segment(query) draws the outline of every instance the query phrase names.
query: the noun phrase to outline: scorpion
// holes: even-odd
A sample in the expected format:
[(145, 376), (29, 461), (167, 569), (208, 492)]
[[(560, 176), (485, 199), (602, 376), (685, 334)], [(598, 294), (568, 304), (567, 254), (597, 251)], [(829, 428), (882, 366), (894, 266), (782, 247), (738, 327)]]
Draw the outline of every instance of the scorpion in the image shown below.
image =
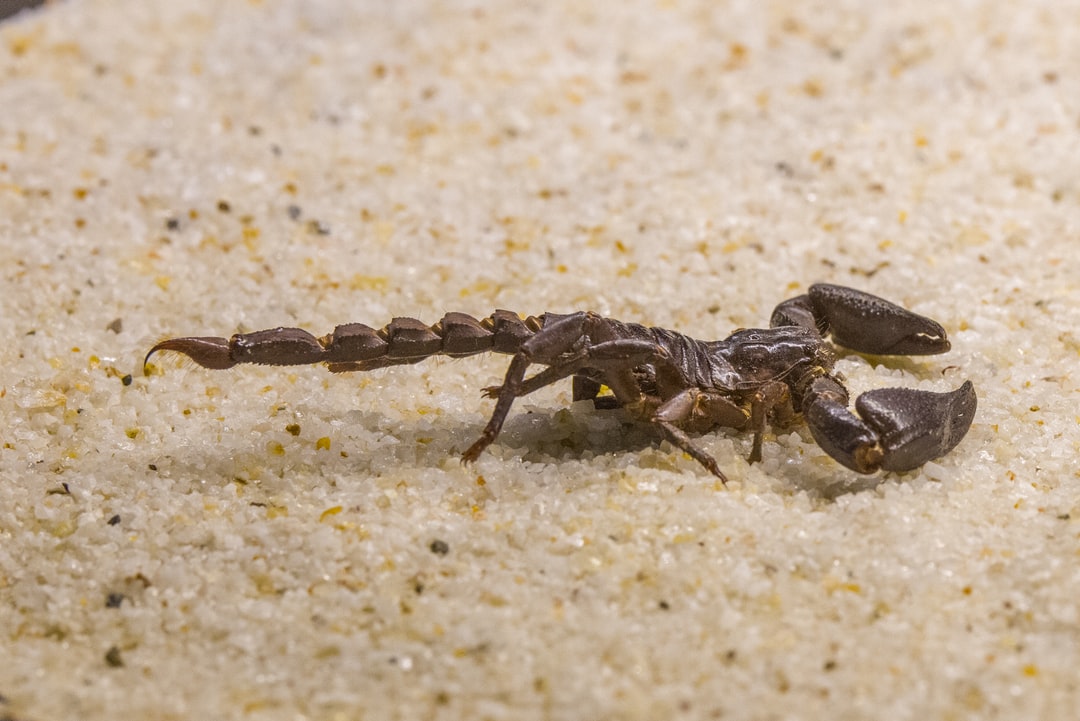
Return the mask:
[[(721, 427), (754, 432), (749, 463), (760, 462), (766, 422), (785, 427), (801, 414), (817, 444), (841, 465), (860, 473), (909, 471), (950, 452), (968, 433), (978, 400), (971, 381), (945, 393), (905, 388), (883, 388), (862, 393), (851, 411), (842, 376), (834, 370), (837, 352), (825, 339), (857, 353), (877, 355), (925, 355), (945, 353), (952, 347), (941, 324), (879, 297), (844, 286), (815, 283), (803, 294), (780, 303), (773, 311), (769, 328), (739, 329), (723, 340), (702, 341), (668, 329), (619, 321), (587, 311), (523, 317), (501, 309), (482, 319), (451, 311), (431, 327), (411, 317), (397, 317), (379, 330), (357, 322), (341, 325), (319, 339), (303, 329), (282, 327), (222, 337), (184, 337), (164, 339), (151, 348), (144, 361), (144, 373), (153, 353), (175, 350), (207, 369), (226, 369), (242, 363), (282, 366), (325, 363), (331, 372), (367, 371), (417, 362), (438, 354), (456, 359), (490, 351), (513, 356), (501, 385), (481, 389), (484, 396), (495, 399), (494, 411), (477, 440), (462, 454), (462, 463), (473, 463), (497, 437), (516, 399), (571, 376), (573, 401), (591, 400), (597, 408), (623, 408), (631, 416), (649, 423), (665, 438), (726, 484), (728, 480), (715, 460), (689, 437)], [(536, 363), (545, 367), (526, 378), (526, 372)]]

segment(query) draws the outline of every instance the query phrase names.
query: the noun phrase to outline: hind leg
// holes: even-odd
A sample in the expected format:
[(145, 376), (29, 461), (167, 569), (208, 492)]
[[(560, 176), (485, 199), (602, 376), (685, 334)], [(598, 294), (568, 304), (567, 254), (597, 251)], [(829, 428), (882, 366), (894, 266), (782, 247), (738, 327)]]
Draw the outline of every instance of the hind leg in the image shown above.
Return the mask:
[[(473, 462), (497, 437), (515, 399), (533, 392), (572, 375), (586, 368), (597, 369), (603, 373), (618, 402), (624, 405), (641, 404), (644, 398), (632, 372), (634, 367), (648, 363), (670, 363), (666, 350), (652, 342), (638, 339), (617, 339), (590, 345), (588, 336), (573, 338), (573, 333), (562, 333), (567, 329), (559, 329), (559, 345), (544, 337), (544, 330), (530, 338), (512, 360), (501, 386), (485, 389), (485, 395), (496, 397), (496, 405), (488, 422), (477, 441), (463, 453), (463, 463)], [(544, 370), (528, 378), (524, 376), (531, 364), (537, 362), (550, 364)], [(579, 340), (584, 340), (575, 350)]]

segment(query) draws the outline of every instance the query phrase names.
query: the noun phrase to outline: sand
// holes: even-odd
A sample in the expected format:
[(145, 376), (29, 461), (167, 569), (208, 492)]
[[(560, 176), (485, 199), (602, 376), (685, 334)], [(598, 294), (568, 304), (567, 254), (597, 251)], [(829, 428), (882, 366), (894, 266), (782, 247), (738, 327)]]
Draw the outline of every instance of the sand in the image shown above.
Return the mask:
[[(0, 719), (798, 719), (1075, 719), (1080, 684), (1080, 8), (1076, 2), (732, 2), (520, 3), (87, 0), (51, 4), (0, 26), (0, 601)], [(472, 467), (458, 462), (492, 410), (479, 389), (500, 382), (508, 358), (492, 355), (338, 376), (318, 367), (206, 369), (162, 353), (144, 375), (143, 355), (163, 336), (228, 335), (284, 325), (324, 334), (341, 322), (381, 325), (403, 314), (434, 323), (445, 311), (594, 312), (710, 338), (766, 323), (774, 305), (819, 281), (858, 286), (941, 321), (953, 342), (949, 355), (904, 358), (846, 355), (837, 364), (853, 393), (892, 385), (945, 391), (971, 379), (981, 402), (969, 435), (955, 451), (911, 473), (857, 476), (822, 453), (803, 424), (766, 433), (763, 462), (749, 466), (750, 435), (724, 430), (699, 437), (732, 481), (726, 486), (627, 416), (572, 403), (568, 382), (518, 401), (501, 437)]]

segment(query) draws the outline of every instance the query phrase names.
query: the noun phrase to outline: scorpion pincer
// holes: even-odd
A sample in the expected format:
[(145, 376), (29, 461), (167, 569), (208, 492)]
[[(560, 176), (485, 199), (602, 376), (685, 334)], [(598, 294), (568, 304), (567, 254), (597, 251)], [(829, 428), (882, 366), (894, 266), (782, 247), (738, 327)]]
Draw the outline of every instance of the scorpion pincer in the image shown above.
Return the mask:
[[(208, 369), (225, 369), (241, 363), (281, 366), (326, 363), (331, 372), (365, 371), (418, 362), (435, 354), (458, 358), (491, 351), (513, 356), (501, 385), (482, 389), (485, 395), (495, 399), (494, 412), (477, 440), (463, 453), (462, 462), (473, 462), (496, 439), (515, 399), (571, 376), (573, 400), (592, 400), (598, 408), (620, 407), (656, 428), (659, 434), (726, 483), (718, 463), (689, 437), (720, 427), (754, 432), (749, 462), (761, 461), (765, 423), (786, 425), (802, 414), (815, 441), (838, 463), (860, 473), (912, 470), (951, 451), (966, 435), (975, 413), (978, 398), (970, 381), (946, 393), (902, 388), (876, 389), (860, 395), (850, 410), (848, 393), (834, 369), (836, 355), (826, 336), (839, 346), (861, 353), (880, 355), (927, 355), (947, 352), (951, 345), (941, 324), (873, 295), (838, 285), (815, 284), (806, 293), (777, 305), (768, 328), (738, 330), (723, 340), (701, 341), (670, 330), (619, 321), (586, 311), (523, 317), (502, 309), (481, 320), (452, 311), (431, 327), (413, 318), (398, 317), (379, 330), (357, 323), (341, 325), (320, 339), (301, 329), (284, 327), (225, 337), (186, 337), (163, 340), (150, 349), (145, 359), (160, 351), (177, 351)], [(526, 373), (534, 363), (545, 367), (527, 378)]]

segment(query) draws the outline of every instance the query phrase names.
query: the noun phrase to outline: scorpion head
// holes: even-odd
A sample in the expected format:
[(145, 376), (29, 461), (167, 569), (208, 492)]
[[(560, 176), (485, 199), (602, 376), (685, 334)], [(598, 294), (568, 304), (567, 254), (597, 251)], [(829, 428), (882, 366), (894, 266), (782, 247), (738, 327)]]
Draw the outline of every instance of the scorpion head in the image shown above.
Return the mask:
[(782, 326), (768, 329), (749, 329), (737, 331), (724, 341), (721, 353), (743, 381), (753, 385), (770, 380), (783, 380), (793, 387), (805, 374), (829, 372), (835, 363), (835, 356), (830, 346), (814, 331), (798, 326)]

